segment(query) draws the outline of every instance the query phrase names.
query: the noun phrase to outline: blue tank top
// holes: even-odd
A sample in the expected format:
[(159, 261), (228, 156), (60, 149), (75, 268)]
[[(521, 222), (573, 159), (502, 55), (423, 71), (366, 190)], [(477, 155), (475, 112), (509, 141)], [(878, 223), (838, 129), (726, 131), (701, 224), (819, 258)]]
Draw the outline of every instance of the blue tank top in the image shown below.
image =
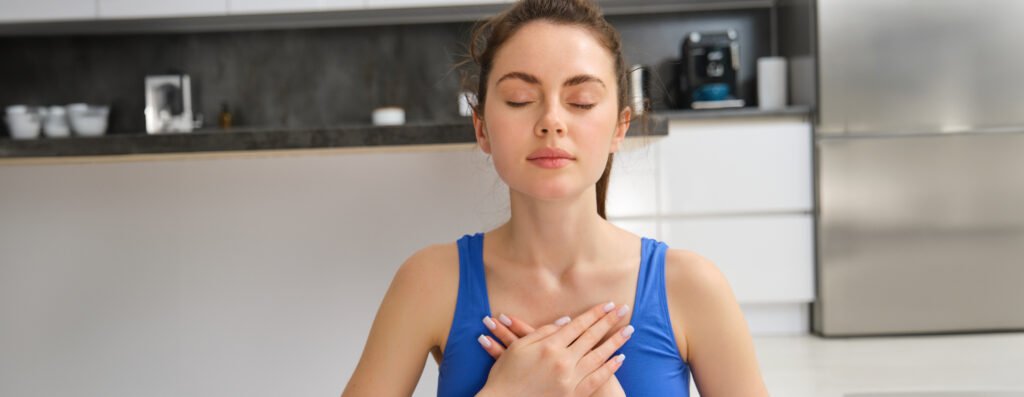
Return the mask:
[[(665, 293), (664, 262), (667, 244), (643, 237), (639, 274), (630, 324), (635, 328), (634, 335), (614, 354), (624, 353), (627, 359), (615, 374), (627, 396), (664, 396), (685, 397), (689, 395), (689, 366), (681, 358), (669, 319)], [(485, 334), (493, 336), (481, 321), (484, 316), (492, 315), (485, 280), (483, 258), (483, 232), (472, 235), (465, 235), (458, 240), (459, 260), (459, 285), (454, 317), (439, 368), (438, 397), (470, 397), (475, 395), (485, 384), (494, 360), (477, 342), (478, 335)]]

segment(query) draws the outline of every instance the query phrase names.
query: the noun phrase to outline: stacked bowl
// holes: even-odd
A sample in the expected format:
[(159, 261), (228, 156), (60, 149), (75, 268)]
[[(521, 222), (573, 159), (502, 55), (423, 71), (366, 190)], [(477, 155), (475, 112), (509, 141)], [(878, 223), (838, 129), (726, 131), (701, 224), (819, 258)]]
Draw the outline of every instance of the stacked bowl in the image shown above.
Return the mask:
[(102, 136), (106, 131), (110, 106), (92, 105), (81, 103), (75, 103), (67, 106), (35, 107), (23, 105), (11, 105), (6, 108), (5, 120), (11, 135), (12, 139), (35, 139), (39, 137), (41, 132), (51, 138), (70, 137), (72, 130), (76, 136)]

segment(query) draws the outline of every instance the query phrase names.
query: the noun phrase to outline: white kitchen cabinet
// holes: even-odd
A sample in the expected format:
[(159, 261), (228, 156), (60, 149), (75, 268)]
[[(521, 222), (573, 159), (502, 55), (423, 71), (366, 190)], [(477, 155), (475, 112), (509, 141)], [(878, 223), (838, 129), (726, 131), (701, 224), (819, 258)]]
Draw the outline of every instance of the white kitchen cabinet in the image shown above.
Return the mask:
[(361, 9), (366, 7), (366, 0), (228, 0), (228, 14), (246, 14), (265, 13), (288, 12), (309, 12), (333, 10), (344, 10)]
[(490, 4), (513, 3), (515, 0), (367, 0), (367, 7), (372, 9), (377, 8), (402, 8), (452, 6), (479, 5), (484, 4)]
[(811, 214), (773, 215), (662, 219), (661, 231), (663, 239), (670, 247), (694, 251), (715, 263), (729, 281), (740, 304), (785, 303), (805, 303), (814, 300), (813, 251), (813, 223)]
[(95, 0), (36, 0), (32, 1), (16, 0), (0, 0), (0, 22), (32, 22), (45, 21), (94, 19), (97, 15), (97, 5)]
[(98, 0), (98, 14), (100, 18), (141, 18), (164, 17), (204, 16), (227, 15), (227, 0), (178, 0), (174, 1), (158, 0)]
[(703, 120), (673, 120), (669, 127), (669, 135), (661, 143), (661, 192), (660, 203), (663, 215), (809, 211), (812, 207), (811, 126), (805, 118), (759, 118), (755, 119)]
[(658, 211), (657, 204), (658, 192), (657, 177), (658, 155), (659, 149), (656, 139), (644, 138), (631, 138), (625, 140), (622, 146), (614, 157), (606, 201), (606, 216), (611, 217), (656, 216)]

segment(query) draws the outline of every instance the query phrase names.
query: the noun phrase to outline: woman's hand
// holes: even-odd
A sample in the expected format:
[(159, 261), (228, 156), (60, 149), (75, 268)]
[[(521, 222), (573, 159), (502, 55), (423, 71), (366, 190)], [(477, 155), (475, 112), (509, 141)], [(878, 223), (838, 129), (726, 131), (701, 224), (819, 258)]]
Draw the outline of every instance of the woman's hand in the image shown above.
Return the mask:
[(492, 369), (486, 385), (479, 395), (488, 395), (621, 396), (625, 395), (613, 374), (621, 365), (624, 355), (608, 360), (612, 353), (624, 344), (633, 331), (631, 326), (624, 327), (595, 348), (612, 327), (628, 312), (628, 306), (623, 306), (616, 311), (613, 302), (594, 307), (572, 321), (565, 317), (553, 324), (535, 330), (529, 325), (505, 316), (500, 316), (497, 322), (488, 317), (483, 321), (508, 348), (503, 347), (493, 339), (482, 334), (479, 341), (489, 353), (498, 360)]
[[(533, 327), (515, 316), (507, 316), (502, 314), (496, 319), (487, 316), (483, 320), (485, 325), (502, 343), (497, 343), (491, 336), (481, 335), (479, 340), (484, 349), (495, 359), (499, 358), (504, 350), (503, 345), (507, 346), (516, 340), (534, 332)], [(598, 388), (591, 397), (625, 397), (625, 392), (613, 374), (604, 385)], [(629, 310), (628, 306), (623, 306), (619, 311), (619, 317), (623, 316)]]

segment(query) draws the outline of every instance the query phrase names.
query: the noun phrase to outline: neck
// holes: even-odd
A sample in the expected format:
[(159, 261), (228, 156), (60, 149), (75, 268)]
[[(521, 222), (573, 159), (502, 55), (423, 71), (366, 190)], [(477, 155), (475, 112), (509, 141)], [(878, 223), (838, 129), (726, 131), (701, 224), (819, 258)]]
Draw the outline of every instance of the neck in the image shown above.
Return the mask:
[(599, 263), (599, 258), (606, 253), (613, 239), (612, 226), (597, 213), (595, 188), (592, 187), (579, 196), (560, 200), (538, 200), (517, 192), (510, 190), (511, 217), (508, 222), (495, 230), (494, 234), (502, 243), (502, 256), (525, 267), (560, 277), (584, 264)]

